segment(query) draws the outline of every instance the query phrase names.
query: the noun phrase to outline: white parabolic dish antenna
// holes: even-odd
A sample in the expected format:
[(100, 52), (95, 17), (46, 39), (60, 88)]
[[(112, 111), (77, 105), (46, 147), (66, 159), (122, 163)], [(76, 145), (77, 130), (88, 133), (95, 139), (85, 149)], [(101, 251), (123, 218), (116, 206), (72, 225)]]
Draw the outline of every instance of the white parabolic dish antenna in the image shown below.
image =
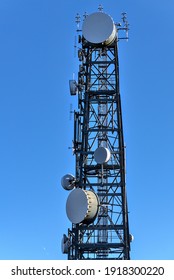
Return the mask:
[(86, 17), (83, 23), (82, 29), (82, 33), (85, 39), (89, 42), (95, 44), (103, 44), (108, 45), (112, 43), (115, 40), (116, 36), (116, 28), (113, 19), (108, 15), (104, 13), (100, 12), (96, 12)]
[(69, 194), (66, 205), (66, 212), (69, 219), (72, 223), (76, 224), (80, 223), (89, 224), (94, 221), (98, 212), (99, 202), (97, 195), (94, 192), (90, 191), (83, 190), (78, 188), (74, 190)]
[(72, 190), (74, 188), (75, 184), (75, 178), (74, 176), (70, 174), (67, 174), (63, 176), (61, 180), (61, 184), (64, 189), (67, 190)]
[(108, 148), (103, 147), (99, 147), (95, 150), (94, 155), (94, 157), (95, 161), (99, 164), (103, 164), (108, 162), (111, 156), (111, 154)]

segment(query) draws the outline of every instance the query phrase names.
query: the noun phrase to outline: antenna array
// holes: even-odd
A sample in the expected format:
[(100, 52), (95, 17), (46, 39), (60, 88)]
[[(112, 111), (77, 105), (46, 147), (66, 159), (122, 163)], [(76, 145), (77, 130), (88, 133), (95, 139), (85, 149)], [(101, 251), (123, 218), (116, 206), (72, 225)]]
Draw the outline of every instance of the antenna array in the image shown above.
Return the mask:
[[(81, 18), (78, 13), (76, 18), (78, 37), (78, 54), (79, 64), (78, 81), (70, 80), (70, 91), (71, 95), (78, 95), (78, 111), (74, 111), (74, 129), (73, 150), (75, 157), (75, 175), (68, 174), (63, 177), (61, 183), (64, 189), (70, 191), (66, 205), (66, 212), (72, 226), (68, 231), (67, 235), (63, 234), (62, 245), (62, 251), (68, 255), (68, 259), (130, 259), (130, 243), (133, 237), (129, 234), (128, 211), (126, 194), (125, 171), (125, 149), (124, 145), (120, 91), (119, 88), (119, 75), (118, 52), (117, 44), (120, 39), (128, 39), (128, 35), (129, 25), (127, 21), (126, 13), (122, 13), (122, 23), (116, 24), (110, 16), (104, 13), (100, 4), (99, 11), (90, 15), (84, 14), (83, 18), (82, 29), (80, 26)], [(126, 36), (119, 37), (120, 30), (126, 32)]]

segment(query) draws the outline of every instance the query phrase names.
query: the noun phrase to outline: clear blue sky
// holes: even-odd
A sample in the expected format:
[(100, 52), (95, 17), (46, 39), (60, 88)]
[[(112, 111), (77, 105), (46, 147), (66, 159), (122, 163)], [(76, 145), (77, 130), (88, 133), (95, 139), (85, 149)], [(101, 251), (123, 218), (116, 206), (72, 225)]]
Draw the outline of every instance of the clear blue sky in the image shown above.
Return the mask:
[(77, 12), (83, 15), (85, 11), (89, 13), (96, 12), (100, 3), (104, 6), (104, 11), (112, 16), (116, 22), (120, 21), (121, 12), (127, 12), (130, 25), (130, 42), (119, 42), (120, 81), (124, 127), (124, 135), (127, 148), (127, 188), (129, 209), (130, 229), (135, 238), (132, 247), (131, 255), (132, 259), (174, 259), (174, 114), (174, 20), (174, 2), (170, 0), (127, 0), (123, 1), (119, 0), (88, 1), (80, 0), (67, 1), (47, 0), (0, 0), (0, 7), (0, 259), (66, 259), (66, 255), (62, 255), (60, 245), (62, 236), (71, 225), (66, 215), (65, 210), (66, 199), (69, 193), (63, 190), (60, 184), (61, 177), (67, 173), (74, 173), (74, 166), (75, 160), (70, 149), (73, 136), (73, 119), (69, 118), (70, 103), (75, 110), (77, 100), (69, 95), (69, 80), (77, 70), (78, 59), (74, 57), (74, 39), (76, 26), (74, 19)]

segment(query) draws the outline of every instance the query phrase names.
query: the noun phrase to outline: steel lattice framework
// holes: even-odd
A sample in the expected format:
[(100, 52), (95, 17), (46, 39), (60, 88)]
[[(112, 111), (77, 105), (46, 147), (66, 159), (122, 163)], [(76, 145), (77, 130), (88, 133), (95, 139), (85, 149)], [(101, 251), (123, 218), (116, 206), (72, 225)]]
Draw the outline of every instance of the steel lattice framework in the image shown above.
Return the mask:
[[(99, 205), (98, 212), (93, 222), (88, 224), (82, 223), (76, 224), (72, 223), (72, 227), (68, 231), (68, 236), (64, 236), (64, 243), (68, 244), (65, 251), (68, 255), (68, 260), (103, 259), (130, 260), (130, 236), (129, 231), (128, 212), (125, 176), (125, 150), (123, 132), (121, 104), (119, 81), (118, 40), (118, 36), (116, 36), (114, 41), (107, 45), (101, 44), (96, 45), (88, 42), (83, 36), (79, 36), (79, 41), (80, 47), (78, 53), (80, 63), (79, 67), (77, 87), (78, 95), (78, 110), (74, 112), (74, 128), (73, 151), (75, 158), (75, 187), (87, 191), (92, 191), (97, 194)], [(110, 157), (109, 161), (102, 164), (97, 163), (94, 156), (96, 149), (100, 147), (104, 147), (110, 151)], [(125, 14), (123, 12), (123, 20), (125, 27), (120, 29), (128, 31), (128, 25)], [(77, 17), (77, 23), (79, 23), (79, 17)]]
[[(79, 85), (80, 89), (78, 102), (79, 110), (74, 113), (74, 152), (76, 159), (76, 186), (86, 190), (92, 190), (98, 195), (100, 202), (100, 209), (97, 217), (93, 224), (87, 225), (72, 225), (72, 229), (68, 229), (71, 243), (68, 254), (68, 259), (130, 259), (129, 253), (130, 249), (129, 238), (128, 215), (126, 196), (125, 175), (125, 157), (122, 120), (121, 104), (119, 88), (119, 70), (117, 44), (116, 41), (110, 46), (100, 48), (91, 46), (84, 42), (79, 56), (82, 62), (79, 68)], [(111, 152), (111, 158), (108, 164), (98, 165), (94, 160), (94, 152), (98, 146), (108, 147)]]

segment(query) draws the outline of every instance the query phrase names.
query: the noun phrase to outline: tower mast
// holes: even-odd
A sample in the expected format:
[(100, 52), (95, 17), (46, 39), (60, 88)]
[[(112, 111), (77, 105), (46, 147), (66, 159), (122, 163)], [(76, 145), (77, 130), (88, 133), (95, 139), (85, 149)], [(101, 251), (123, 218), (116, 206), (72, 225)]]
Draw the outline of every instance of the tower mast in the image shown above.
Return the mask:
[(70, 80), (70, 91), (72, 96), (78, 94), (78, 110), (74, 112), (74, 130), (73, 149), (75, 157), (75, 176), (68, 174), (62, 178), (62, 186), (67, 190), (71, 190), (67, 200), (66, 207), (67, 215), (73, 226), (68, 230), (68, 235), (64, 235), (62, 242), (63, 253), (67, 253), (69, 260), (90, 259), (115, 259), (126, 260), (130, 259), (130, 240), (125, 175), (125, 153), (122, 118), (121, 103), (119, 81), (119, 72), (118, 51), (119, 31), (126, 31), (126, 36), (119, 39), (127, 39), (128, 24), (124, 12), (123, 19), (123, 27), (119, 24), (115, 24), (112, 18), (108, 15), (104, 13), (100, 6), (99, 11), (88, 16), (85, 15), (81, 31), (79, 28), (80, 18), (78, 14), (78, 40), (80, 45), (78, 52), (79, 63), (78, 81)]

